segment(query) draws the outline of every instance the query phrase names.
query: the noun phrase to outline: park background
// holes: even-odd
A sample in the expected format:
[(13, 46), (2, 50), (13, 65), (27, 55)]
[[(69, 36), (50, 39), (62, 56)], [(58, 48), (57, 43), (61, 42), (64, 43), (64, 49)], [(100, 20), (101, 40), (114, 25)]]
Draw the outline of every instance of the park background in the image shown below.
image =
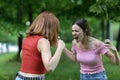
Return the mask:
[[(20, 59), (19, 53), (22, 40), (26, 35), (25, 34), (26, 29), (29, 27), (32, 22), (39, 14), (40, 13), (47, 10), (52, 12), (59, 18), (60, 22), (60, 36), (66, 43), (67, 48), (71, 49), (72, 34), (71, 33), (71, 26), (73, 21), (80, 18), (84, 18), (88, 20), (91, 30), (91, 36), (95, 37), (103, 41), (107, 38), (111, 39), (114, 44), (119, 52), (120, 54), (120, 0), (11, 0), (0, 0), (0, 80), (15, 80), (15, 76), (18, 71), (19, 71), (20, 65), (21, 60)], [(46, 80), (79, 80), (79, 74), (80, 76), (79, 69), (79, 64), (76, 64), (69, 60), (63, 53), (59, 64), (54, 72), (48, 72), (46, 76)], [(108, 80), (120, 80), (120, 74), (119, 76), (120, 70), (120, 66), (117, 66), (113, 64), (104, 56), (103, 55), (103, 60), (108, 77)], [(53, 53), (55, 50), (52, 46), (51, 49)]]

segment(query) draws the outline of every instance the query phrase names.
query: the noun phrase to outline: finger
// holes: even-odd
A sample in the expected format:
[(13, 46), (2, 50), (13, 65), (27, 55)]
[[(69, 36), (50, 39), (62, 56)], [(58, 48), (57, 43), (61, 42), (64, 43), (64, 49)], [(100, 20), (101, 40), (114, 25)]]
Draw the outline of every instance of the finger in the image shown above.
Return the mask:
[(110, 43), (110, 40), (109, 39), (105, 39), (104, 43), (105, 42), (106, 43)]
[(111, 45), (109, 44), (105, 44), (106, 47), (111, 47)]

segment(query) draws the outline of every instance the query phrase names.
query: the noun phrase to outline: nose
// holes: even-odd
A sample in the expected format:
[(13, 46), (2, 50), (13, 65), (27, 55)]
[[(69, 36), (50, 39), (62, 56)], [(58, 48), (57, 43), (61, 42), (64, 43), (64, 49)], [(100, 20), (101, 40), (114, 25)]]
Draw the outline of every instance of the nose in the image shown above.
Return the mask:
[(76, 35), (76, 32), (74, 31), (73, 30), (72, 35)]

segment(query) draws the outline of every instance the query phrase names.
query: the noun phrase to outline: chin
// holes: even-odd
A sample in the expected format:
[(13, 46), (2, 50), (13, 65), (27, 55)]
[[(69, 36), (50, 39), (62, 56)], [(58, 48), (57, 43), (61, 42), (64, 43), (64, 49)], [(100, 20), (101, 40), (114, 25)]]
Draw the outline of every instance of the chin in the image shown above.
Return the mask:
[(79, 39), (75, 39), (76, 42), (79, 42)]

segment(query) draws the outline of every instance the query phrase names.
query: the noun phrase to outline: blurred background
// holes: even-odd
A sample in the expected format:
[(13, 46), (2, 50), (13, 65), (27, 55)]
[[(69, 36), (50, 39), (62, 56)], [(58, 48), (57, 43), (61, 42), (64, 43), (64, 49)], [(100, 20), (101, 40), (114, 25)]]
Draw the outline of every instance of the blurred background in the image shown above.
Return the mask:
[[(52, 12), (59, 18), (60, 22), (60, 37), (65, 41), (68, 48), (70, 49), (71, 47), (72, 36), (71, 31), (71, 26), (73, 21), (80, 18), (84, 18), (87, 19), (91, 29), (91, 36), (95, 37), (103, 41), (108, 38), (112, 40), (118, 51), (120, 51), (120, 0), (33, 0), (6, 0), (0, 0), (0, 80), (13, 80), (15, 79), (15, 75), (19, 69), (20, 65), (20, 55), (19, 55), (21, 48), (21, 44), (23, 39), (26, 35), (25, 32), (35, 18), (42, 12), (47, 10)], [(74, 64), (66, 58), (67, 57), (63, 54), (59, 65), (55, 72), (51, 74), (48, 73), (47, 76), (49, 80), (79, 80), (79, 65)], [(105, 58), (104, 60), (107, 71), (109, 78), (109, 80), (120, 80), (120, 78), (117, 74), (120, 70), (120, 68), (117, 67), (113, 65)], [(111, 70), (113, 67), (114, 72)], [(51, 50), (54, 51), (54, 50), (55, 49)], [(67, 72), (62, 72), (65, 71)]]

